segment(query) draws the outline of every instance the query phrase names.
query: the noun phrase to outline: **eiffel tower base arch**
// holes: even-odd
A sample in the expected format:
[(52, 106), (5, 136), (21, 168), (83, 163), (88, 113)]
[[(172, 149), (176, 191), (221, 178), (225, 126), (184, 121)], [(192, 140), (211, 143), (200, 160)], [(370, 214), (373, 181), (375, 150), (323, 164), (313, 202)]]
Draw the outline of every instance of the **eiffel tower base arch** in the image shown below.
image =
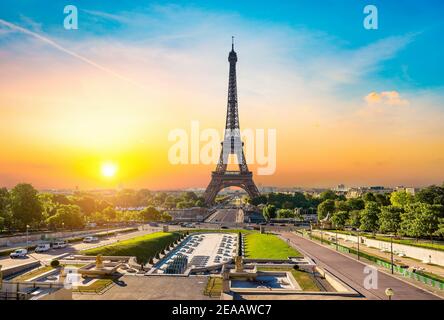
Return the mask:
[(212, 178), (204, 194), (204, 198), (207, 205), (212, 205), (218, 193), (223, 189), (229, 187), (237, 187), (241, 188), (246, 191), (248, 195), (252, 198), (259, 196), (260, 194), (252, 178), (252, 173), (250, 172), (243, 173), (239, 172), (233, 173), (222, 173), (212, 172)]

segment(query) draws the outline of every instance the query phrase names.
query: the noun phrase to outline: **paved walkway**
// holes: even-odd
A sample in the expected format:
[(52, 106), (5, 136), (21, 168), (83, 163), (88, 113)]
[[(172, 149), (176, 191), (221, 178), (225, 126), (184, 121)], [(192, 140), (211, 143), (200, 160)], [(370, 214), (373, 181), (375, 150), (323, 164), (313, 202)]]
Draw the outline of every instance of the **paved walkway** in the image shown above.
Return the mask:
[(140, 276), (129, 275), (119, 278), (119, 284), (114, 285), (102, 294), (83, 294), (77, 293), (73, 294), (73, 300), (212, 300), (207, 296), (203, 295), (208, 279), (206, 276), (181, 277), (159, 276)]
[(392, 288), (395, 294), (393, 300), (439, 300), (440, 298), (434, 295), (378, 270), (378, 289), (364, 289), (364, 278), (368, 275), (364, 271), (365, 264), (334, 251), (321, 245), (290, 232), (285, 232), (281, 235), (290, 241), (289, 243), (298, 250), (312, 258), (322, 268), (327, 270), (348, 284), (368, 299), (381, 299), (386, 300), (385, 289)]

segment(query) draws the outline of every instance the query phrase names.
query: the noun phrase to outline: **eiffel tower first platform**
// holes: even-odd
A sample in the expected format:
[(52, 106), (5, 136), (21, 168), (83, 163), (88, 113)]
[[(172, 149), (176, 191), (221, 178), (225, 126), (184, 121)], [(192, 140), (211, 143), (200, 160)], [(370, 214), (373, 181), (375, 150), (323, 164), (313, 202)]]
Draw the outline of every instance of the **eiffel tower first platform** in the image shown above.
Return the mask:
[[(243, 144), (240, 133), (238, 108), (236, 72), (237, 55), (234, 49), (234, 36), (232, 39), (232, 49), (229, 55), (228, 60), (230, 65), (229, 70), (229, 79), (228, 94), (227, 113), (224, 139), (220, 156), (216, 169), (212, 174), (211, 180), (204, 194), (205, 202), (210, 205), (214, 203), (214, 200), (219, 191), (225, 188), (233, 186), (239, 187), (245, 190), (251, 198), (259, 196), (260, 194), (254, 182), (252, 172), (248, 168), (245, 158), (243, 148)], [(236, 155), (237, 161), (239, 167), (239, 171), (227, 171), (227, 166), (230, 155)]]

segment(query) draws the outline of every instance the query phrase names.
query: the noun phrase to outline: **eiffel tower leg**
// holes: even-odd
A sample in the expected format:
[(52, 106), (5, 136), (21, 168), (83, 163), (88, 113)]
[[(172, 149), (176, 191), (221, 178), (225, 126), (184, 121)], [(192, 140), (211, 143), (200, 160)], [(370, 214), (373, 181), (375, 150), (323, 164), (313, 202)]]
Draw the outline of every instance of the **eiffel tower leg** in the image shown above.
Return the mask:
[(208, 205), (212, 205), (218, 193), (222, 188), (222, 181), (221, 181), (218, 179), (212, 178), (204, 194), (205, 203)]

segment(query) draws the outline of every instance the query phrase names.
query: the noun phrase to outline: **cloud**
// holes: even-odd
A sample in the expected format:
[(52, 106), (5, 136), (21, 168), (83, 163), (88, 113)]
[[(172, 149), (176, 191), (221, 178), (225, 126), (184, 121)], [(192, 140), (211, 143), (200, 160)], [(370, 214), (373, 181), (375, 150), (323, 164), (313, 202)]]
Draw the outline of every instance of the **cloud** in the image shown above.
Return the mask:
[(43, 36), (40, 34), (7, 21), (0, 18), (0, 24), (10, 29), (11, 30), (20, 32), (33, 37), (34, 38), (51, 46), (56, 49), (65, 53), (90, 65), (105, 72), (123, 80), (131, 83), (138, 86), (143, 89), (145, 89), (140, 84), (136, 83), (132, 80), (110, 69), (87, 58), (81, 55), (66, 48), (54, 41), (47, 37)]
[(391, 106), (404, 106), (409, 105), (409, 101), (405, 99), (402, 99), (398, 91), (385, 91), (380, 93), (376, 92), (372, 92), (370, 93), (364, 98), (367, 103), (367, 104), (372, 105), (379, 104)]

